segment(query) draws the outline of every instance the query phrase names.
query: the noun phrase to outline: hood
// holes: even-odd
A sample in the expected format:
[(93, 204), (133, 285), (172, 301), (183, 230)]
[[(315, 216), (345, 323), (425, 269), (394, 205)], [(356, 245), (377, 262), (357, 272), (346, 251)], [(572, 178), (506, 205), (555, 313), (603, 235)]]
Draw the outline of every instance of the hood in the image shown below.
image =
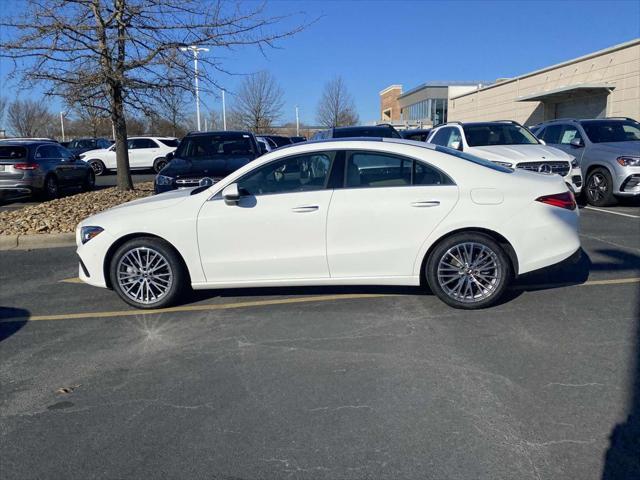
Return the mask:
[(191, 192), (195, 188), (190, 188), (175, 190), (168, 192), (151, 196), (125, 203), (111, 208), (83, 220), (79, 225), (98, 225), (103, 226), (108, 222), (124, 215), (128, 217), (146, 213), (153, 210), (164, 209), (171, 207), (183, 201), (190, 196)]
[(559, 160), (562, 161), (571, 161), (572, 157), (559, 149), (544, 145), (538, 144), (527, 144), (523, 145), (501, 145), (487, 146), (471, 147), (468, 152), (489, 160), (501, 161), (515, 163), (526, 161)]
[(603, 150), (609, 152), (615, 153), (621, 155), (627, 155), (640, 156), (640, 141), (626, 141), (622, 142), (614, 142), (596, 143), (592, 145), (599, 150)]
[(160, 174), (171, 177), (177, 178), (190, 176), (203, 177), (207, 176), (220, 178), (224, 177), (253, 160), (256, 157), (247, 155), (237, 156), (229, 155), (224, 157), (192, 160), (180, 158), (174, 158), (161, 170)]
[[(80, 153), (83, 155), (98, 154), (102, 154), (108, 151), (108, 149), (95, 149), (91, 150), (86, 150)], [(71, 149), (72, 151), (75, 149)]]

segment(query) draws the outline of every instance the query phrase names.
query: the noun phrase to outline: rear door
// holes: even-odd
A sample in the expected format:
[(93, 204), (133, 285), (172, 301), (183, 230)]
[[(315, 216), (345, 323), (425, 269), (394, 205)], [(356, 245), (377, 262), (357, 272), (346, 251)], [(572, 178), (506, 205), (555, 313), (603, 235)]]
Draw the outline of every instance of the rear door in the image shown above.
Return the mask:
[(131, 168), (135, 168), (139, 169), (146, 168), (151, 168), (153, 165), (153, 161), (159, 153), (159, 147), (153, 140), (146, 138), (137, 138), (129, 140), (129, 159)]
[(458, 198), (458, 188), (448, 176), (434, 167), (423, 162), (406, 157), (373, 151), (347, 151), (345, 175), (345, 188), (334, 190), (327, 222), (327, 255), (331, 278), (380, 277), (411, 277), (419, 249), (430, 234), (452, 209)]
[(38, 147), (35, 154), (36, 161), (42, 165), (44, 170), (48, 172), (52, 172), (56, 175), (59, 185), (68, 185), (73, 182), (73, 166), (68, 162), (64, 162), (61, 153), (56, 145), (52, 144), (45, 144)]

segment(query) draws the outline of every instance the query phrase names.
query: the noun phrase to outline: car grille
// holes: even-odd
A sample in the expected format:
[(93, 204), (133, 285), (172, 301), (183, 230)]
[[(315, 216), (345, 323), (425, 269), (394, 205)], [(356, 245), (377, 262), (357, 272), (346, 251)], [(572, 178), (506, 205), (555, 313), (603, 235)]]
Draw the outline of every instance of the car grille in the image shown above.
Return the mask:
[(517, 164), (517, 168), (519, 168), (531, 171), (543, 173), (550, 173), (557, 174), (564, 177), (568, 174), (571, 168), (569, 162), (553, 161), (538, 161), (534, 162), (525, 162)]
[[(202, 176), (204, 177), (190, 178), (180, 178), (176, 179), (175, 183), (180, 186), (184, 187), (189, 186), (198, 186), (200, 181), (202, 178), (206, 178), (206, 176)], [(213, 179), (215, 183), (221, 179), (217, 177), (208, 177)]]

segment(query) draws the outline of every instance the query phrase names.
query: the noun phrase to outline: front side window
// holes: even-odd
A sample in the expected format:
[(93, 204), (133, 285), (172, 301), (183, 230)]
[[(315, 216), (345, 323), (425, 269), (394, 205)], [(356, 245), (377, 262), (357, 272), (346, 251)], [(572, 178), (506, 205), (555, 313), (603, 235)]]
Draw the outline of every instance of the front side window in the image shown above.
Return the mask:
[(43, 145), (38, 148), (35, 156), (36, 158), (51, 159), (60, 158), (58, 150), (55, 146), (51, 145)]
[(629, 120), (600, 120), (594, 121), (582, 122), (582, 126), (589, 140), (594, 143), (617, 142), (636, 141), (640, 141), (640, 123)]
[(472, 147), (481, 146), (508, 145), (533, 144), (539, 144), (534, 135), (525, 128), (519, 125), (510, 123), (487, 123), (483, 124), (464, 125), (463, 128), (468, 145)]
[(291, 157), (264, 165), (249, 173), (238, 181), (238, 188), (242, 195), (253, 195), (278, 194), (319, 190), (324, 189), (335, 152), (321, 152)]
[(433, 137), (429, 142), (435, 144), (435, 145), (446, 146), (448, 145), (449, 139), (454, 128), (450, 127), (445, 127), (436, 131)]
[(69, 161), (73, 159), (73, 156), (69, 150), (61, 146), (59, 146), (55, 148), (57, 148), (59, 157), (66, 161)]
[(559, 144), (569, 145), (575, 138), (581, 139), (581, 136), (576, 127), (572, 125), (567, 125), (562, 133)]
[(548, 144), (559, 144), (560, 142), (562, 132), (564, 128), (564, 125), (558, 124), (547, 126), (541, 134), (540, 138), (541, 138)]

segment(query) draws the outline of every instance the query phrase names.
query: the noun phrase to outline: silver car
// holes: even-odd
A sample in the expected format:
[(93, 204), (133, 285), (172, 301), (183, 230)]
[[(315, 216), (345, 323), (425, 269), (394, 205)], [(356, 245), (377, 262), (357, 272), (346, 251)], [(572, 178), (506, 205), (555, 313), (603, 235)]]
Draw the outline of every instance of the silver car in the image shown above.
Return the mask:
[(601, 119), (560, 119), (537, 124), (532, 131), (549, 145), (563, 150), (576, 158), (581, 166), (585, 181), (584, 193), (588, 203), (595, 206), (608, 206), (616, 203), (616, 197), (631, 197), (640, 198), (640, 123), (630, 118), (605, 118)]

